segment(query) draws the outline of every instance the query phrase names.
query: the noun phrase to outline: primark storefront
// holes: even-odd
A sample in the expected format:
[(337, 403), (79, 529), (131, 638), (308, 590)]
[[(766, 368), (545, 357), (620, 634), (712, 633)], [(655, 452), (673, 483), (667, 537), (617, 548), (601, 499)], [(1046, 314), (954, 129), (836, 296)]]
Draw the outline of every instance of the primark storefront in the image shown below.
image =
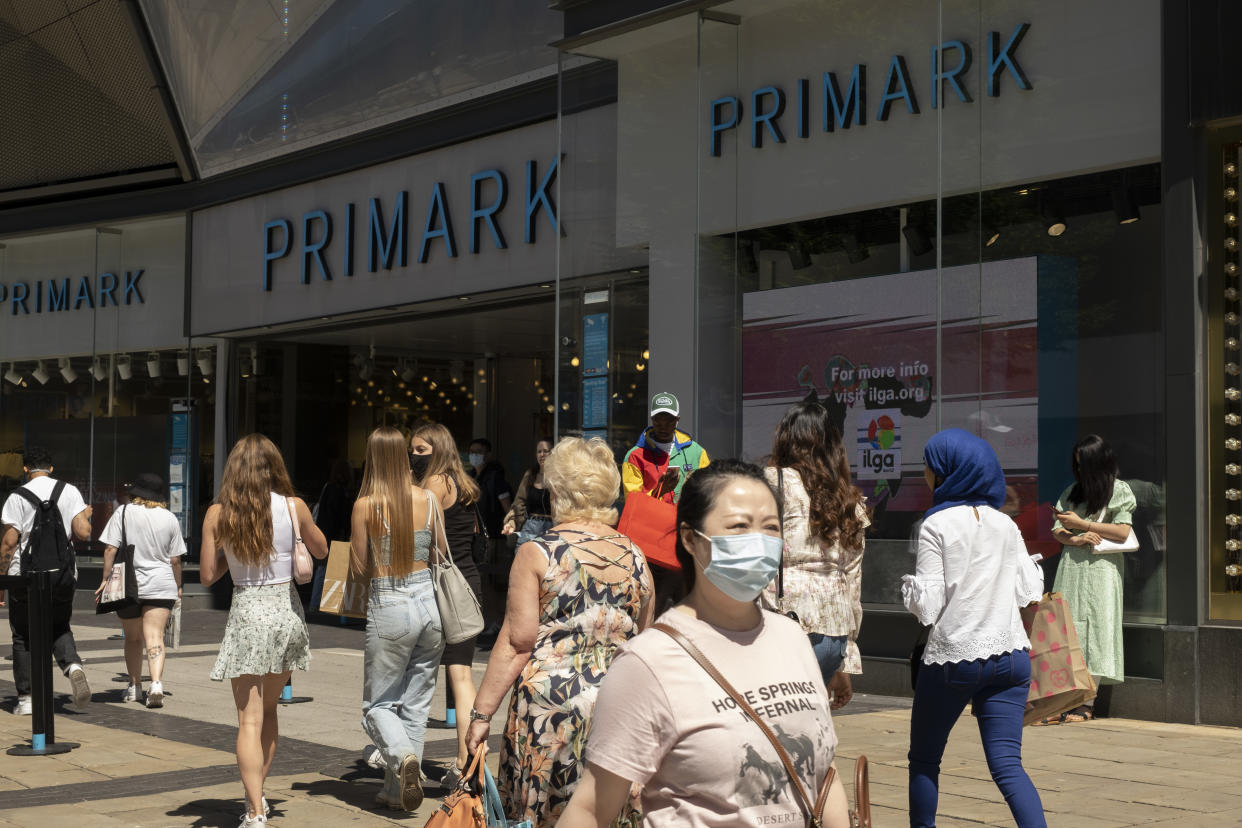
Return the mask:
[[(589, 60), (615, 66), (618, 75), (616, 237), (619, 246), (646, 252), (650, 275), (650, 388), (670, 389), (693, 401), (682, 422), (713, 455), (763, 459), (783, 410), (812, 392), (831, 410), (850, 448), (853, 472), (874, 513), (863, 569), (863, 675), (854, 686), (866, 692), (908, 693), (907, 655), (917, 627), (900, 605), (900, 575), (914, 570), (911, 530), (931, 500), (922, 478), (922, 446), (939, 428), (964, 427), (989, 439), (1006, 470), (1010, 510), (1032, 551), (1054, 551), (1053, 506), (1072, 478), (1071, 447), (1093, 432), (1110, 441), (1138, 501), (1134, 524), (1142, 548), (1125, 558), (1125, 683), (1103, 690), (1100, 705), (1115, 715), (1235, 725), (1242, 599), (1235, 532), (1239, 477), (1236, 431), (1237, 364), (1237, 291), (1225, 290), (1237, 246), (1237, 166), (1229, 166), (1228, 131), (1187, 126), (1190, 62), (1193, 14), (1160, 1), (1079, 3), (892, 2), (883, 7), (823, 0), (691, 4), (628, 3), (632, 17), (593, 2), (564, 2), (563, 65)], [(563, 131), (562, 149), (572, 159), (577, 136)], [(564, 204), (566, 223), (587, 205)]]

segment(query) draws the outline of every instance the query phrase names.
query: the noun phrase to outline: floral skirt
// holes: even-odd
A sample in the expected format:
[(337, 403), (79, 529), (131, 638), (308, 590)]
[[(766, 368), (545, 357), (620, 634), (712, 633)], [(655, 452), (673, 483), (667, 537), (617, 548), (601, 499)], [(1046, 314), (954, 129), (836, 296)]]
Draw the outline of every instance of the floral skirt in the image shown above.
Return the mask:
[(290, 581), (279, 584), (235, 587), (224, 635), (216, 662), (210, 674), (211, 680), (220, 681), (244, 675), (278, 674), (295, 669), (306, 670), (311, 659), (309, 637), (300, 600)]

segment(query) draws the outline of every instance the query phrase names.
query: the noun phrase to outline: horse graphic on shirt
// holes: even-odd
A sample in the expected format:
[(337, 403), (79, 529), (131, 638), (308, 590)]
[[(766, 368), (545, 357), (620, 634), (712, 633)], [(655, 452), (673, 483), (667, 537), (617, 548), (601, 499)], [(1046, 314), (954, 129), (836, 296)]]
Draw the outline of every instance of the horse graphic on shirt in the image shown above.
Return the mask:
[(781, 764), (768, 762), (752, 744), (746, 743), (744, 747), (746, 754), (739, 768), (737, 794), (739, 807), (748, 807), (766, 804), (774, 802), (787, 780), (787, 776)]

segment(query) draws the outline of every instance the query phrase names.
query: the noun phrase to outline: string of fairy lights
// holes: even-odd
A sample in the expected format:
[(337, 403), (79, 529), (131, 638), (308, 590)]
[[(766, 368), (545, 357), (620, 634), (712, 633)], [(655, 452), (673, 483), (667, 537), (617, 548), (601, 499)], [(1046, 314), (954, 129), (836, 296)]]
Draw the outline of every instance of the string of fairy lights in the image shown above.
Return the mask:
[(1240, 294), (1236, 285), (1239, 273), (1239, 170), (1235, 155), (1236, 147), (1228, 150), (1223, 164), (1225, 213), (1225, 255), (1224, 272), (1226, 277), (1224, 325), (1225, 371), (1226, 483), (1226, 563), (1225, 568), (1226, 592), (1242, 593), (1242, 515), (1237, 512), (1242, 501), (1242, 387), (1242, 368), (1239, 364), (1242, 341)]

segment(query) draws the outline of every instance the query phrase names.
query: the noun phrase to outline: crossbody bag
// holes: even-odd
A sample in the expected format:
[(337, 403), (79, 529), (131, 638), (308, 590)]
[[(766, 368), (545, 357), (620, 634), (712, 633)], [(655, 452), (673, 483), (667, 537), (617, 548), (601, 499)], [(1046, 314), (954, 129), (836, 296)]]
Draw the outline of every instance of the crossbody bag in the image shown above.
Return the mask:
[[(836, 769), (830, 766), (813, 805), (791, 759), (775, 734), (745, 699), (724, 677), (700, 649), (679, 631), (667, 624), (659, 623), (651, 627), (666, 634), (684, 649), (717, 684), (730, 696), (747, 717), (757, 725), (774, 748), (784, 767), (799, 805), (805, 816), (807, 828), (821, 828), (823, 821), (822, 816), (826, 801), (836, 776)], [(851, 827), (857, 828), (868, 828), (872, 826), (869, 801), (869, 780), (867, 760), (865, 756), (858, 756), (855, 768), (855, 808), (849, 815)]]

